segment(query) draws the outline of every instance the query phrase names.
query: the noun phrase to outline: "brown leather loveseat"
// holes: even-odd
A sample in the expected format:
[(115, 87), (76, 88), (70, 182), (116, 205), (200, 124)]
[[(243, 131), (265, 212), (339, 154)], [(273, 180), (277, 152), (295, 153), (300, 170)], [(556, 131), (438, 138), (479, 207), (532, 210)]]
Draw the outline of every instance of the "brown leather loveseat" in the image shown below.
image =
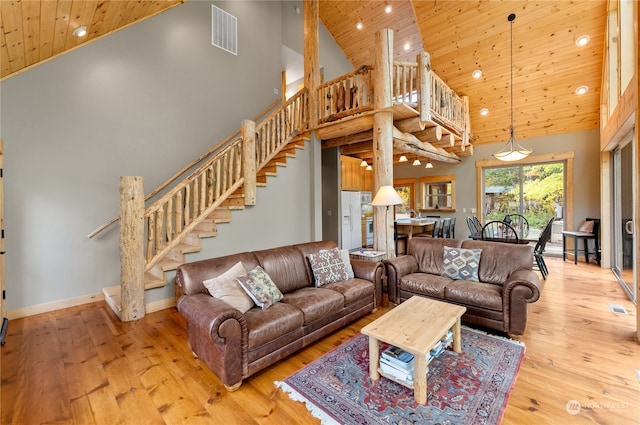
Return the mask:
[[(370, 312), (381, 305), (384, 268), (380, 262), (351, 261), (354, 277), (316, 287), (308, 255), (335, 249), (337, 245), (329, 240), (299, 244), (252, 252), (248, 252), (183, 264), (177, 269), (176, 286), (177, 308), (186, 320), (189, 345), (192, 351), (220, 378), (227, 389), (233, 391), (248, 377)], [(220, 299), (213, 297), (203, 282), (221, 275), (239, 262), (249, 271), (257, 266), (262, 267), (284, 296), (282, 300), (265, 309), (253, 306), (243, 313)]]
[[(390, 301), (398, 304), (415, 295), (422, 296), (465, 306), (467, 310), (463, 317), (463, 321), (508, 333), (512, 335), (522, 335), (526, 327), (528, 305), (538, 300), (540, 293), (540, 281), (536, 272), (532, 270), (533, 260), (532, 246), (497, 242), (416, 237), (409, 241), (406, 255), (384, 261), (388, 278), (388, 295)], [(450, 273), (445, 273), (446, 265), (444, 259), (444, 247), (479, 250), (480, 257), (475, 270), (477, 281), (462, 276), (450, 277)], [(447, 264), (465, 260), (459, 257)]]

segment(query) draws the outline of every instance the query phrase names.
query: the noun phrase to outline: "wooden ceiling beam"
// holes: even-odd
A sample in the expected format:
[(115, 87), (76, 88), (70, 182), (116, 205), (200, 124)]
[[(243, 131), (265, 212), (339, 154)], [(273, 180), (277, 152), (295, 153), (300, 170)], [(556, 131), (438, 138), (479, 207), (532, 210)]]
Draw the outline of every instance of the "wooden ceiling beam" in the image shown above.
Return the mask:
[(393, 134), (393, 142), (394, 148), (400, 151), (414, 154), (420, 157), (428, 158), (447, 163), (457, 164), (461, 162), (461, 160), (456, 154), (450, 153), (441, 148), (438, 148), (427, 142), (424, 142), (420, 140), (412, 134), (402, 132), (394, 127)]

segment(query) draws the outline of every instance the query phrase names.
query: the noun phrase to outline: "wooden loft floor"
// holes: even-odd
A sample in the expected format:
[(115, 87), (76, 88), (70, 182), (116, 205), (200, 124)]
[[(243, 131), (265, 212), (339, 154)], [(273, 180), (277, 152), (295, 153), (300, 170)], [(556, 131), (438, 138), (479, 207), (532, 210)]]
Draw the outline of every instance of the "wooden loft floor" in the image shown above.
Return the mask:
[[(301, 403), (292, 401), (280, 390), (275, 389), (272, 381), (281, 380), (345, 341), (391, 307), (387, 306), (288, 358), (246, 381), (237, 392), (228, 393), (216, 376), (193, 357), (187, 345), (185, 329), (179, 313), (173, 308), (149, 314), (139, 321), (122, 323), (103, 301), (10, 321), (5, 347), (1, 348), (1, 401), (0, 424), (68, 423), (93, 424), (318, 424)], [(640, 385), (633, 371), (640, 368), (640, 345), (635, 337), (636, 308), (626, 297), (610, 272), (594, 265), (563, 263), (561, 259), (548, 258), (550, 272), (539, 301), (531, 306), (527, 331), (521, 339), (526, 345), (526, 354), (505, 414), (503, 424), (636, 424), (640, 414)], [(565, 407), (569, 400), (577, 400), (583, 407), (578, 415), (570, 416)], [(610, 312), (607, 303), (622, 304), (629, 314), (623, 315)]]

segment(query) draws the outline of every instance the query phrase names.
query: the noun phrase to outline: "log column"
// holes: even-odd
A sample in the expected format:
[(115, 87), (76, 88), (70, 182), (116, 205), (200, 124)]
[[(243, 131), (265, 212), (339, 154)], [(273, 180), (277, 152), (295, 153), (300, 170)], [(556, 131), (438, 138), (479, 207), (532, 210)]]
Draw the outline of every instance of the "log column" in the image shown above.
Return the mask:
[(145, 316), (144, 268), (145, 264), (144, 253), (144, 197), (142, 176), (121, 176), (120, 181), (120, 216), (121, 220), (120, 233), (121, 296), (122, 310), (119, 318), (125, 322), (139, 319)]
[(255, 205), (256, 203), (257, 190), (256, 175), (256, 143), (255, 122), (250, 120), (243, 120), (242, 123), (241, 133), (243, 142), (242, 145), (242, 170), (244, 181), (243, 185), (244, 203), (246, 205)]
[(304, 64), (304, 85), (308, 90), (308, 98), (309, 128), (316, 128), (318, 124), (319, 110), (318, 93), (317, 89), (320, 81), (319, 60), (319, 23), (319, 0), (304, 0)]
[[(374, 86), (374, 102), (375, 110), (373, 128), (373, 143), (374, 195), (383, 185), (393, 185), (393, 113), (391, 109), (392, 104), (393, 64), (393, 33), (389, 28), (376, 33), (375, 44), (375, 52), (374, 73), (375, 77)], [(388, 258), (395, 257), (395, 247), (393, 226), (394, 220), (394, 207), (374, 207), (374, 246), (376, 250), (387, 252)]]

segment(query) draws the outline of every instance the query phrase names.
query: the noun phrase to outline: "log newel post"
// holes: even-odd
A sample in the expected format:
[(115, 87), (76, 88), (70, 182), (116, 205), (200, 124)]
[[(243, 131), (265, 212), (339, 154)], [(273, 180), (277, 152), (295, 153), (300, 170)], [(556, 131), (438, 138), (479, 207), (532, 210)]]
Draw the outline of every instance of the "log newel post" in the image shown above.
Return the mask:
[(241, 129), (242, 141), (242, 174), (244, 178), (243, 188), (244, 200), (245, 205), (255, 205), (256, 203), (257, 190), (256, 175), (257, 170), (256, 159), (256, 143), (255, 122), (250, 120), (243, 120)]
[[(373, 162), (374, 176), (374, 195), (383, 185), (393, 185), (393, 113), (391, 109), (392, 103), (393, 69), (393, 32), (389, 28), (376, 33), (375, 44), (374, 102), (375, 110), (373, 128), (373, 144), (374, 158)], [(374, 207), (374, 246), (376, 250), (386, 252), (389, 258), (395, 256), (394, 225), (394, 207), (388, 208), (384, 206)]]
[(120, 181), (120, 216), (121, 220), (120, 233), (121, 296), (121, 303), (122, 307), (120, 319), (126, 322), (144, 318), (145, 310), (144, 269), (145, 265), (144, 252), (144, 216), (145, 210), (143, 184), (142, 176), (121, 176)]
[(418, 72), (419, 82), (419, 91), (418, 89), (420, 120), (423, 122), (431, 120), (430, 108), (431, 100), (431, 88), (432, 84), (431, 79), (431, 73), (430, 56), (428, 52), (423, 52), (417, 55)]
[(304, 0), (303, 8), (304, 20), (304, 85), (308, 90), (308, 112), (309, 128), (315, 128), (318, 126), (319, 114), (319, 102), (318, 87), (320, 83), (319, 56), (319, 0)]

